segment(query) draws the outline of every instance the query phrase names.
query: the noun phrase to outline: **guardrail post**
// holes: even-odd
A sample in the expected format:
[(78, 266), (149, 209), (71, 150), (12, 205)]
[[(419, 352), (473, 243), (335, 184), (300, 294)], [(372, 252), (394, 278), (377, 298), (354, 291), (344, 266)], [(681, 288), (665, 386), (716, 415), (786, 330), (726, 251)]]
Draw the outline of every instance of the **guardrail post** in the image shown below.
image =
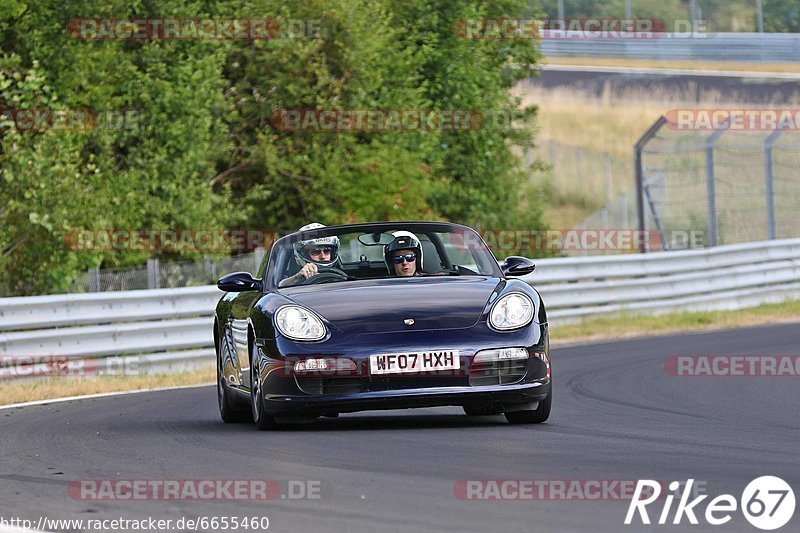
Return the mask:
[(100, 292), (100, 276), (99, 267), (98, 267), (88, 269), (88, 292)]
[(153, 259), (148, 259), (147, 264), (148, 288), (151, 289), (156, 289), (160, 288), (159, 261), (156, 257)]
[(776, 239), (776, 224), (775, 201), (774, 185), (773, 162), (773, 145), (784, 131), (779, 129), (769, 135), (765, 142), (764, 150), (765, 170), (766, 192), (766, 200), (768, 231), (768, 239), (772, 240)]
[[(666, 118), (662, 115), (647, 131), (634, 146), (634, 161), (636, 181), (638, 228), (643, 234), (646, 232), (646, 225), (644, 183), (644, 165), (642, 156), (644, 148), (657, 133), (666, 122)], [(641, 253), (647, 253), (647, 239), (642, 239), (640, 250)]]
[(603, 155), (604, 159), (604, 168), (605, 180), (604, 184), (605, 190), (605, 204), (602, 209), (603, 229), (609, 229), (609, 221), (608, 212), (612, 200), (611, 195), (611, 163), (610, 156), (606, 151)]

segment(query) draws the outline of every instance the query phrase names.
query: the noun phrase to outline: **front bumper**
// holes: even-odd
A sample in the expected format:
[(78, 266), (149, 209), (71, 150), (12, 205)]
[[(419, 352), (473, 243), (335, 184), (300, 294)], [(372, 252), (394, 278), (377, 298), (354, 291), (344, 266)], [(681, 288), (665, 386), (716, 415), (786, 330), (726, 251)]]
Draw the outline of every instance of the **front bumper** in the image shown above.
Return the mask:
[(273, 416), (301, 416), (318, 415), (325, 412), (336, 412), (343, 413), (367, 410), (380, 410), (448, 406), (475, 405), (513, 405), (524, 404), (543, 400), (550, 394), (551, 384), (550, 380), (538, 380), (533, 382), (479, 387), (466, 386), (452, 387), (433, 387), (379, 391), (349, 394), (310, 396), (296, 396), (270, 395), (264, 398), (264, 411)]
[[(348, 412), (445, 406), (494, 406), (516, 408), (543, 400), (549, 395), (551, 386), (548, 333), (546, 324), (535, 324), (517, 331), (501, 334), (490, 330), (485, 322), (464, 330), (404, 332), (399, 333), (335, 336), (321, 343), (297, 343), (282, 339), (257, 339), (256, 363), (262, 386), (264, 412), (275, 417), (302, 417), (319, 415), (328, 412)], [(433, 348), (456, 349), (460, 352), (460, 369), (447, 374), (372, 375), (369, 368), (369, 354), (418, 352)], [(294, 360), (320, 357), (345, 357), (355, 362), (356, 368), (349, 373), (321, 379), (301, 379), (291, 368)], [(503, 368), (514, 370), (497, 379), (482, 374), (484, 368), (472, 366), (474, 355), (483, 350), (503, 347), (525, 347), (530, 353), (529, 359), (505, 362)], [(249, 382), (238, 391), (249, 394)]]

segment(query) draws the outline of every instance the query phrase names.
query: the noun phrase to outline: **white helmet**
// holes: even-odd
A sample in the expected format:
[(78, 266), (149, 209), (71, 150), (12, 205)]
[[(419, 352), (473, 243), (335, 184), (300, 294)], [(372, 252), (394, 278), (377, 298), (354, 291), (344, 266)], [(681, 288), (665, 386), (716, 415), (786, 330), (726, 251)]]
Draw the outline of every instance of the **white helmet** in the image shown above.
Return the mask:
[[(314, 263), (320, 266), (330, 267), (336, 265), (339, 261), (338, 251), (340, 243), (338, 236), (331, 236), (299, 241), (294, 244), (294, 255), (297, 262), (302, 267), (307, 263)], [(330, 250), (330, 260), (323, 262), (312, 259), (309, 253), (313, 248), (328, 247)], [(303, 226), (297, 231), (301, 232), (327, 227), (325, 225), (315, 222)]]

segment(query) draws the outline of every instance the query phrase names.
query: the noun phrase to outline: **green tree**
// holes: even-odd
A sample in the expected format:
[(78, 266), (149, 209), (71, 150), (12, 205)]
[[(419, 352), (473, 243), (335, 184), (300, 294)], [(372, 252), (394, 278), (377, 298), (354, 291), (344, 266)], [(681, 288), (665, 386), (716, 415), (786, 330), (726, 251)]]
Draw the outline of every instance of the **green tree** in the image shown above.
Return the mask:
[(68, 237), (77, 229), (141, 229), (204, 228), (217, 223), (221, 194), (215, 194), (208, 180), (214, 173), (215, 154), (225, 149), (225, 131), (221, 120), (224, 83), (220, 76), (226, 50), (217, 43), (190, 41), (162, 41), (140, 42), (111, 40), (91, 41), (76, 39), (67, 31), (69, 20), (83, 17), (134, 18), (195, 15), (204, 11), (194, 2), (170, 2), (168, 6), (138, 2), (66, 2), (44, 1), (26, 4), (20, 2), (1, 12), (2, 58), (0, 65), (0, 108), (90, 111), (102, 117), (121, 115), (136, 119), (123, 124), (99, 123), (92, 130), (22, 130), (7, 122), (0, 134), (0, 178), (4, 207), (0, 215), (0, 272), (0, 293), (29, 294), (65, 289), (77, 272), (89, 267), (140, 264), (153, 252), (109, 251), (82, 252), (69, 249)]

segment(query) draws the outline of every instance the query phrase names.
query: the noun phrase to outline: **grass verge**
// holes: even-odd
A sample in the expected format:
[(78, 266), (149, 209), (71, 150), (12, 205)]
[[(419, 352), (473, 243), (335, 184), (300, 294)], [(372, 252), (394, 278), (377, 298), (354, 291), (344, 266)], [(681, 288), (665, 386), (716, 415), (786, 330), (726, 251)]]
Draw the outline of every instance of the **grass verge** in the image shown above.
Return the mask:
[(607, 318), (592, 319), (582, 323), (553, 327), (551, 333), (551, 341), (555, 347), (562, 344), (579, 343), (680, 332), (690, 332), (717, 330), (780, 323), (793, 323), (800, 322), (800, 299), (776, 304), (768, 304), (751, 308), (733, 311), (678, 312), (655, 316), (638, 315), (626, 313)]
[(7, 381), (0, 381), (0, 405), (4, 405), (73, 396), (113, 392), (211, 383), (215, 382), (215, 369), (213, 363), (207, 367), (189, 372), (160, 375), (100, 377), (89, 378), (67, 377), (14, 379)]

